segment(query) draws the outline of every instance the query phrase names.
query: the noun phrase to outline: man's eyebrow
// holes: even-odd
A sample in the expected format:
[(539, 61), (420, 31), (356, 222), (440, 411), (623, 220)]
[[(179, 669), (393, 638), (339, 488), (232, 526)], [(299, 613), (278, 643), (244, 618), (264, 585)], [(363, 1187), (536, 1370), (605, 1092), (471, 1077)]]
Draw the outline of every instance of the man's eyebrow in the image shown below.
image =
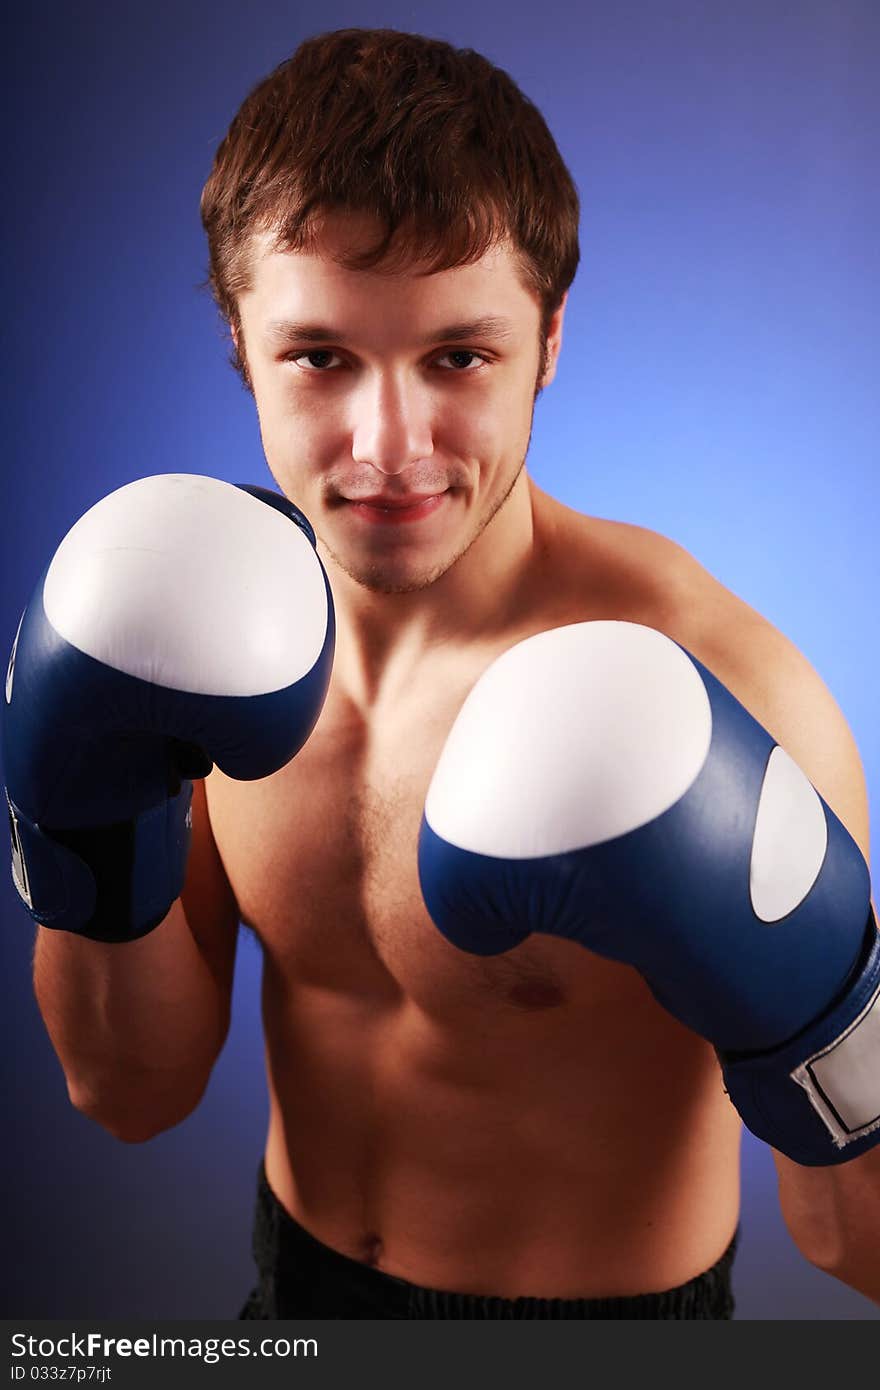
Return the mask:
[[(503, 341), (512, 336), (513, 326), (510, 320), (490, 314), (474, 320), (456, 322), (433, 332), (422, 339), (422, 346), (428, 346), (442, 342), (460, 342), (479, 338)], [(270, 321), (266, 326), (267, 337), (280, 342), (323, 343), (329, 342), (342, 343), (346, 336), (329, 325), (312, 322), (303, 322), (284, 319)]]

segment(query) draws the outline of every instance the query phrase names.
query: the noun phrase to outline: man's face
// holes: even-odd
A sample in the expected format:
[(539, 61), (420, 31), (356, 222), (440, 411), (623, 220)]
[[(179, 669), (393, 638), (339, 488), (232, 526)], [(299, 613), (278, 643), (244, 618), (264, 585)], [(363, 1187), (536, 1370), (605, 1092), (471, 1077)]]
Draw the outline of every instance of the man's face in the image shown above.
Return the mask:
[(507, 499), (525, 461), (536, 394), (552, 377), (553, 366), (539, 377), (539, 305), (520, 280), (513, 252), (497, 248), (474, 264), (420, 277), (413, 267), (395, 272), (346, 270), (331, 257), (337, 247), (352, 245), (360, 224), (352, 216), (337, 216), (324, 227), (319, 254), (275, 251), (267, 237), (253, 243), (252, 287), (239, 301), (241, 329), (238, 345), (253, 387), (267, 463), (281, 490), (305, 512), (331, 559), (357, 583), (377, 592), (411, 592), (432, 584), (471, 548)]

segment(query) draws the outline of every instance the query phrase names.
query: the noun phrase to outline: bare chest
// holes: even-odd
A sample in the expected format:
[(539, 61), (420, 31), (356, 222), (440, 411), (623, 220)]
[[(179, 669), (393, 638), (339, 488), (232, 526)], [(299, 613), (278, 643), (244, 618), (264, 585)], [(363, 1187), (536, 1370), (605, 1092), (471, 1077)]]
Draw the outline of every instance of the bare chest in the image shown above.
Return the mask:
[(236, 783), (215, 772), (208, 786), (212, 827), (243, 921), (255, 932), (276, 972), (292, 986), (308, 985), (385, 1000), (401, 994), (444, 1020), (492, 999), (502, 1008), (542, 1011), (569, 1001), (588, 956), (568, 943), (534, 938), (501, 959), (482, 960), (459, 951), (438, 933), (424, 907), (418, 879), (417, 850), (425, 798), (442, 746), (473, 678), (460, 675), (443, 689), (423, 689), (412, 708), (399, 710), (395, 719), (370, 728), (356, 725), (329, 700), (318, 728), (302, 752), (280, 773), (256, 783)]
[[(492, 659), (524, 632), (499, 648), (425, 671), (408, 697), (376, 720), (358, 718), (332, 688), (316, 731), (294, 760), (274, 776), (252, 783), (236, 783), (215, 772), (207, 784), (212, 829), (243, 920), (259, 938), (274, 978), (290, 987), (314, 986), (382, 1004), (406, 997), (428, 1016), (460, 1025), (492, 1008), (514, 1015), (549, 1016), (566, 1004), (576, 1009), (619, 1004), (621, 996), (644, 992), (633, 972), (565, 940), (536, 935), (501, 957), (479, 958), (453, 947), (436, 929), (424, 906), (418, 878), (417, 851), (425, 799), (441, 750), (468, 691)], [(635, 605), (614, 615), (662, 627), (660, 616)], [(596, 616), (575, 610), (534, 623), (534, 630)]]

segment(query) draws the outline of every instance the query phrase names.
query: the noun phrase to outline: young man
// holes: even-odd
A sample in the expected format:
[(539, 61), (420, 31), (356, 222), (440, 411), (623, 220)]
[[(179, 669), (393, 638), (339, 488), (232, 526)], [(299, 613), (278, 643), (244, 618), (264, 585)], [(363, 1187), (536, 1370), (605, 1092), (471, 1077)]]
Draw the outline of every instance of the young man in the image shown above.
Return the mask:
[[(243, 782), (216, 770), (195, 784), (186, 886), (158, 927), (122, 948), (40, 929), (35, 960), (36, 993), (78, 1105), (123, 1140), (140, 1141), (182, 1120), (198, 1103), (226, 1034), (239, 919), (262, 944), (270, 1120), (254, 1230), (260, 1282), (242, 1313), (249, 1317), (731, 1317), (730, 1271), (738, 1224), (740, 1119), (726, 1092), (713, 1043), (660, 1004), (638, 968), (580, 940), (536, 932), (504, 952), (460, 950), (431, 920), (419, 876), (421, 815), (442, 750), (469, 694), (501, 655), (535, 635), (583, 623), (634, 624), (678, 643), (710, 672), (802, 770), (868, 860), (868, 812), (864, 777), (852, 735), (825, 685), (791, 643), (670, 540), (647, 529), (578, 514), (535, 486), (524, 468), (537, 395), (552, 381), (561, 348), (566, 296), (578, 263), (576, 191), (541, 116), (505, 74), (474, 53), (398, 32), (349, 30), (312, 38), (249, 95), (221, 146), (202, 198), (214, 293), (232, 331), (235, 362), (255, 400), (266, 458), (279, 488), (311, 521), (336, 608), (336, 655), (320, 719), (301, 751), (275, 774)], [(808, 1261), (879, 1301), (880, 1148), (868, 1146), (846, 1161), (796, 1161), (774, 1147), (782, 1210), (793, 1239)], [(123, 1007), (86, 1017), (96, 978)]]

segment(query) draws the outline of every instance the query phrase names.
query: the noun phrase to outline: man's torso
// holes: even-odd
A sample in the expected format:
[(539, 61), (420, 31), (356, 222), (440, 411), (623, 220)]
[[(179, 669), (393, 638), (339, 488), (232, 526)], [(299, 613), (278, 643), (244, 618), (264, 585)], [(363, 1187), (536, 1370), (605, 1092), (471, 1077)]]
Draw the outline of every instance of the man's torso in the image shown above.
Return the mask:
[[(495, 656), (527, 635), (567, 623), (605, 618), (641, 622), (665, 632), (699, 657), (700, 609), (709, 594), (717, 607), (720, 586), (695, 565), (693, 587), (684, 599), (671, 543), (641, 528), (584, 517), (536, 493), (536, 535), (544, 556), (516, 622), (482, 643), (444, 648), (423, 663), (406, 696), (363, 712), (334, 681), (311, 740), (284, 770), (257, 783), (237, 783), (215, 771), (206, 784), (213, 833), (242, 916), (264, 949), (263, 1005), (270, 1101), (266, 1177), (282, 1203), (314, 1235), (337, 1250), (418, 1284), (500, 1296), (579, 1297), (635, 1294), (675, 1286), (712, 1265), (729, 1243), (739, 1211), (739, 1121), (725, 1094), (713, 1050), (662, 1010), (636, 972), (559, 938), (534, 937), (500, 958), (471, 958), (448, 943), (431, 924), (419, 892), (416, 850), (424, 799), (442, 745), (469, 689)], [(739, 603), (730, 594), (731, 642)]]

